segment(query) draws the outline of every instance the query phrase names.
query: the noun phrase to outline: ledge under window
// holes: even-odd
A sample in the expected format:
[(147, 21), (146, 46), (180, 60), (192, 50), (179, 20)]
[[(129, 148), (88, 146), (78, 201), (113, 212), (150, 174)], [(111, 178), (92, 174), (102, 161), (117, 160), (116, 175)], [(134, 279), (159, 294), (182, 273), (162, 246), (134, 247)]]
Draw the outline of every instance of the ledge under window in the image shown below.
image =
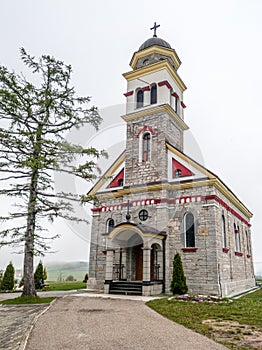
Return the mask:
[(229, 248), (223, 248), (223, 252), (226, 253), (230, 252), (229, 251)]
[(186, 253), (195, 252), (196, 252), (198, 248), (192, 247), (188, 247), (186, 248), (182, 248), (182, 251)]
[(235, 252), (235, 255), (238, 256), (243, 256), (243, 253), (239, 252)]

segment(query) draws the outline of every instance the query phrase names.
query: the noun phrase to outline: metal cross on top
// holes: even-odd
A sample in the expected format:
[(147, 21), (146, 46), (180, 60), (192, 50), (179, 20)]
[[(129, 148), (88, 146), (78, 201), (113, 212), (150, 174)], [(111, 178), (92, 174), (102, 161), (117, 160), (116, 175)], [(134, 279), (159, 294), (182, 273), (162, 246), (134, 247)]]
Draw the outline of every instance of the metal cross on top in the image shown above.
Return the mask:
[(157, 37), (156, 32), (157, 28), (161, 26), (159, 25), (157, 25), (155, 21), (154, 24), (155, 25), (151, 28), (150, 29), (150, 30), (154, 30), (154, 34), (153, 37)]

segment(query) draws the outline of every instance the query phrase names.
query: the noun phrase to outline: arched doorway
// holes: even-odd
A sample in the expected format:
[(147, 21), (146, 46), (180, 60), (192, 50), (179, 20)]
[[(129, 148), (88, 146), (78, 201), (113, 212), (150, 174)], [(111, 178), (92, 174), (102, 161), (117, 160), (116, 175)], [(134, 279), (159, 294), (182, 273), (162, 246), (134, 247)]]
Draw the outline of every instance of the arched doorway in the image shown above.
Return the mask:
[(148, 226), (140, 224), (125, 222), (114, 227), (107, 237), (107, 245), (105, 267), (105, 278), (104, 289), (105, 293), (112, 293), (152, 295), (161, 293), (164, 286), (164, 258), (163, 253), (166, 234)]

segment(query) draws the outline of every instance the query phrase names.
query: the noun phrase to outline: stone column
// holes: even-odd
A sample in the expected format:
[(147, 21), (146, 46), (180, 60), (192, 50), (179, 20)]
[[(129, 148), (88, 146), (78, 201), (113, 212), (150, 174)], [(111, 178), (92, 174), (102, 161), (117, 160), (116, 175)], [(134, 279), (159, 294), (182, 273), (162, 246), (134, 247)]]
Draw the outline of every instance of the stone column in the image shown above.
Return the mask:
[(122, 264), (124, 265), (123, 270), (122, 280), (123, 278), (124, 280), (127, 279), (127, 256), (126, 249), (123, 249), (122, 252)]
[(110, 282), (111, 283), (113, 279), (113, 266), (114, 250), (112, 249), (108, 249), (106, 252), (106, 265), (105, 278), (104, 289), (104, 293), (109, 293)]
[(163, 280), (163, 251), (164, 250), (160, 249), (156, 251), (158, 252), (157, 253), (158, 259), (157, 257), (158, 263), (160, 265), (159, 270), (159, 280)]
[(143, 277), (142, 294), (146, 296), (147, 296), (151, 294), (150, 291), (151, 288), (150, 283), (150, 266), (151, 252), (151, 248), (148, 248), (144, 247), (143, 250)]
[(150, 95), (151, 97), (150, 92), (150, 88), (149, 90), (145, 90), (144, 93), (144, 106), (149, 106), (150, 104)]

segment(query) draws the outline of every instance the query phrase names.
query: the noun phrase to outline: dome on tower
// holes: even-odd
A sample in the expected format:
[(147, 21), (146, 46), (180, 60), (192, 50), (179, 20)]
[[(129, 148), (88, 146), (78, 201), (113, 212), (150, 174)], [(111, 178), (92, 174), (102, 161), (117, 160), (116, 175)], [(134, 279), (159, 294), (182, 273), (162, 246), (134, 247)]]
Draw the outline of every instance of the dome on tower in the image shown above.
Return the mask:
[(152, 46), (156, 45), (159, 46), (171, 49), (171, 45), (169, 43), (162, 39), (154, 36), (148, 39), (140, 46), (138, 51), (140, 51)]

